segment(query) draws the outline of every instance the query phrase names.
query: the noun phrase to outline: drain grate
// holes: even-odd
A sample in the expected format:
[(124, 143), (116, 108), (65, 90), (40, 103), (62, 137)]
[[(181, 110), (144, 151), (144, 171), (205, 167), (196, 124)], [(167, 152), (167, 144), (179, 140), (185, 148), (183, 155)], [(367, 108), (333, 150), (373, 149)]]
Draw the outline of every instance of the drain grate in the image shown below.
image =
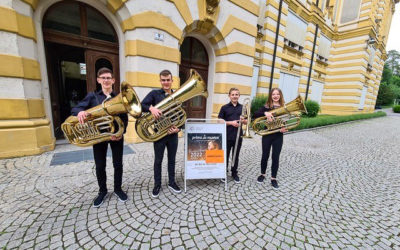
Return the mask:
[[(52, 158), (50, 165), (50, 166), (59, 165), (70, 163), (74, 163), (89, 160), (93, 160), (93, 151), (91, 147), (90, 149), (80, 150), (65, 152), (55, 153)], [(124, 146), (124, 155), (131, 154), (135, 153), (134, 152), (129, 146)], [(111, 157), (112, 155), (110, 146), (107, 151), (107, 157)]]

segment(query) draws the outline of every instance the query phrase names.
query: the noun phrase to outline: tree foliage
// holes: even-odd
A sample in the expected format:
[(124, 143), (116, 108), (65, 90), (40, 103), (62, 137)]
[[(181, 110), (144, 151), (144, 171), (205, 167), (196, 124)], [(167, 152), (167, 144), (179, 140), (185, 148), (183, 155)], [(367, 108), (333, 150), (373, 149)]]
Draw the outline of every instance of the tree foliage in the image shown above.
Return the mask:
[(389, 105), (393, 103), (395, 96), (392, 89), (385, 83), (381, 83), (380, 86), (378, 93), (377, 99), (376, 101), (376, 105), (380, 106), (381, 105)]
[(385, 105), (389, 105), (393, 104), (394, 99), (400, 99), (400, 53), (395, 50), (390, 50), (388, 53), (388, 57), (385, 62), (382, 74), (381, 82), (376, 102), (376, 106)]
[(390, 50), (387, 55), (388, 55), (388, 57), (385, 63), (395, 76), (396, 75), (400, 75), (400, 54), (398, 51), (394, 50)]

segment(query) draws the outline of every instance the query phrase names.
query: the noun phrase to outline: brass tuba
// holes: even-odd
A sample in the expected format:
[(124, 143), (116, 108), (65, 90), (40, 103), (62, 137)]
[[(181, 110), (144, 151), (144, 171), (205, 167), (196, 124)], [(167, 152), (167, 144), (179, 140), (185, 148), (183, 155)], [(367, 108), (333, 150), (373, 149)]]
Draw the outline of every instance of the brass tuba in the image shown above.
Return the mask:
[(184, 125), (186, 118), (186, 113), (182, 107), (182, 103), (196, 96), (202, 95), (207, 98), (208, 94), (206, 90), (206, 85), (202, 78), (195, 70), (191, 69), (189, 79), (175, 92), (167, 97), (155, 106), (154, 107), (161, 110), (162, 114), (160, 118), (156, 120), (153, 117), (151, 113), (144, 113), (136, 122), (136, 131), (139, 137), (145, 141), (151, 142), (156, 141), (166, 136), (169, 129), (172, 125), (178, 127)]
[[(119, 94), (113, 98), (109, 97), (104, 100), (101, 104), (87, 110), (85, 111), (90, 114), (84, 124), (80, 124), (76, 116), (69, 116), (61, 126), (61, 128), (67, 140), (72, 144), (79, 146), (90, 146), (102, 142), (111, 140), (111, 136), (120, 137), (124, 131), (124, 125), (121, 119), (116, 115), (123, 113), (128, 113), (134, 117), (139, 117), (141, 114), (141, 104), (134, 89), (126, 82), (122, 82), (120, 94)], [(115, 122), (118, 127), (117, 132), (114, 123)]]
[(252, 127), (255, 133), (262, 136), (272, 134), (280, 131), (280, 129), (284, 127), (289, 130), (295, 128), (300, 124), (300, 120), (301, 112), (307, 113), (307, 111), (303, 101), (300, 95), (297, 98), (286, 104), (282, 107), (275, 109), (271, 111), (274, 117), (274, 121), (268, 121), (266, 117), (260, 117), (254, 120)]

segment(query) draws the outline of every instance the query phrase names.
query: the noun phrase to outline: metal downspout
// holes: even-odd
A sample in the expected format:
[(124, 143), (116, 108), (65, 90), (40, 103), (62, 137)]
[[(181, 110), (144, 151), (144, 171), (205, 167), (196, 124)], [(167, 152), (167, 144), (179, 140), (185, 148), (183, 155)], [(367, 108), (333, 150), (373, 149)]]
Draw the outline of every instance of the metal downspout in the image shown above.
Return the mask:
[[(318, 33), (319, 26), (318, 24), (314, 24), (316, 25), (314, 37), (312, 53), (311, 57), (311, 61), (310, 64), (308, 77), (306, 90), (305, 97), (305, 101), (307, 100), (311, 76), (313, 63), (315, 51), (316, 43), (316, 41)], [(316, 5), (318, 9), (319, 7), (319, 0), (316, 0)]]
[(282, 7), (283, 0), (280, 0), (278, 13), (277, 28), (276, 27), (275, 41), (273, 55), (271, 72), (269, 88), (269, 94), (272, 88), (272, 84), (273, 80), (275, 63), (277, 48), (278, 40), (279, 36), (280, 22), (281, 17)]

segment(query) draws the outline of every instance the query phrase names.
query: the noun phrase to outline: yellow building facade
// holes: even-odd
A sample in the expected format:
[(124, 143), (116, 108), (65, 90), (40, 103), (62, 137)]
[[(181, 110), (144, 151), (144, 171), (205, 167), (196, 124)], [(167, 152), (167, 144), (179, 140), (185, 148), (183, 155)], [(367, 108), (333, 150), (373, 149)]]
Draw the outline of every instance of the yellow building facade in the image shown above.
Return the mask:
[[(304, 98), (315, 100), (321, 104), (321, 112), (328, 114), (348, 114), (373, 111), (386, 55), (385, 48), (395, 4), (398, 0), (225, 0), (88, 0), (84, 1), (34, 0), (5, 0), (0, 3), (0, 58), (0, 158), (37, 154), (54, 149), (56, 138), (62, 138), (60, 127), (74, 105), (89, 92), (97, 89), (95, 73), (98, 68), (106, 66), (113, 69), (117, 82), (126, 81), (133, 85), (141, 100), (151, 89), (159, 87), (158, 74), (163, 68), (172, 71), (174, 82), (173, 87), (178, 88), (187, 78), (190, 67), (196, 69), (207, 82), (208, 98), (198, 97), (185, 104), (185, 109), (191, 117), (211, 118), (217, 115), (221, 106), (228, 102), (227, 92), (232, 87), (237, 87), (241, 92), (241, 99), (267, 93), (273, 87), (281, 87), (287, 102), (300, 93)], [(125, 140), (132, 143), (137, 140), (134, 130), (134, 121), (132, 117)]]

